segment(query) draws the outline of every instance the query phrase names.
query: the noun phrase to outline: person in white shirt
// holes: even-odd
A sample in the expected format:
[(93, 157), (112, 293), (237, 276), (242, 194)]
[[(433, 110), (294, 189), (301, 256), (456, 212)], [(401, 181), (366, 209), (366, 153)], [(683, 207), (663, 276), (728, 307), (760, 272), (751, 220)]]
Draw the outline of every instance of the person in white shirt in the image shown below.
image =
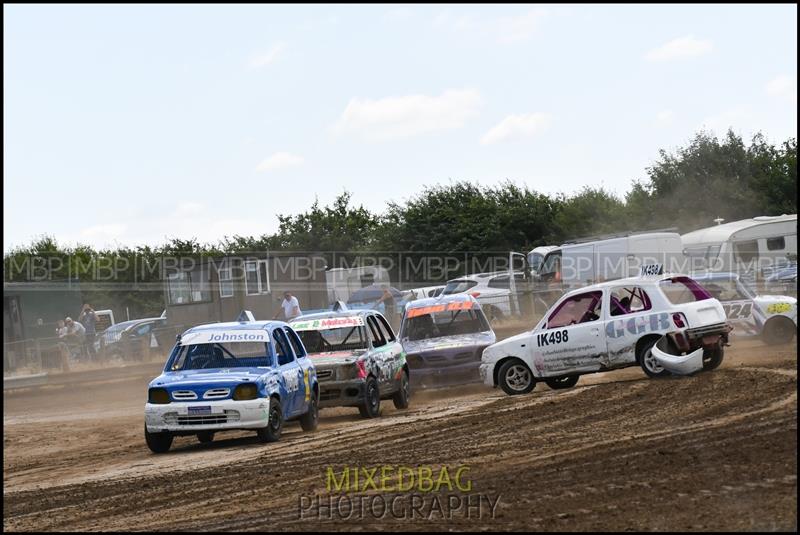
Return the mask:
[(273, 319), (277, 319), (278, 315), (282, 312), (287, 322), (294, 318), (300, 316), (302, 313), (300, 308), (298, 299), (289, 292), (288, 291), (284, 293), (284, 298), (281, 304), (281, 309), (274, 315)]

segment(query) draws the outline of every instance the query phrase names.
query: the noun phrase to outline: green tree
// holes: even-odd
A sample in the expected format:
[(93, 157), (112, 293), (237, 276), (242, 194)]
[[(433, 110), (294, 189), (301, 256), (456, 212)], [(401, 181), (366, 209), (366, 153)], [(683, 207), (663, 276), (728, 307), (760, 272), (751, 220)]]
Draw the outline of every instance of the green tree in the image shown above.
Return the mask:
[(612, 193), (606, 191), (602, 188), (595, 188), (586, 186), (578, 193), (571, 196), (559, 196), (558, 208), (553, 223), (559, 241), (608, 233), (630, 229), (630, 223), (625, 216), (625, 203)]

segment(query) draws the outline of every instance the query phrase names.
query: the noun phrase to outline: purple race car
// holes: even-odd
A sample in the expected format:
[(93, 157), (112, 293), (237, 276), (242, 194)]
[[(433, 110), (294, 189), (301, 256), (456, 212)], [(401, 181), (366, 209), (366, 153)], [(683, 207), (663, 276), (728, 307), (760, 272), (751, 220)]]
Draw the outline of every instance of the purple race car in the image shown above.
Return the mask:
[(480, 381), (479, 370), (483, 349), (495, 342), (496, 338), (478, 302), (470, 294), (452, 294), (409, 302), (405, 308), (400, 329), (400, 340), (407, 357), (407, 362), (415, 383), (424, 387)]

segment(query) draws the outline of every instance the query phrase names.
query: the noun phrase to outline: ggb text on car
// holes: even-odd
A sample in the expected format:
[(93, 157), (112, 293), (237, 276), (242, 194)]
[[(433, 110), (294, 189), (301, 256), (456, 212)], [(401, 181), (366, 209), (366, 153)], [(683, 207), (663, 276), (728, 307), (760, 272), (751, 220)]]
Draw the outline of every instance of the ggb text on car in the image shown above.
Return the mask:
[(671, 374), (688, 374), (716, 368), (722, 361), (730, 330), (722, 304), (711, 296), (700, 284), (687, 276), (657, 274), (621, 279), (589, 286), (569, 292), (557, 301), (533, 329), (490, 346), (482, 354), (481, 375), (487, 385), (500, 387), (509, 395), (529, 393), (540, 379), (552, 388), (569, 388), (576, 384), (580, 375), (639, 365), (650, 378)]

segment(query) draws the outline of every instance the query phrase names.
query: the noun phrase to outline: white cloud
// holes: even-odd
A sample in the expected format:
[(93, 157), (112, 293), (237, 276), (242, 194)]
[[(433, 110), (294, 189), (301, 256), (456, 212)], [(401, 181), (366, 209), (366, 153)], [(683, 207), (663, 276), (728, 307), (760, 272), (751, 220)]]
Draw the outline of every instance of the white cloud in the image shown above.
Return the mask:
[(696, 39), (693, 35), (687, 35), (670, 41), (659, 47), (649, 51), (645, 56), (648, 61), (665, 61), (689, 58), (703, 55), (713, 51), (713, 43), (709, 40)]
[(529, 39), (537, 31), (541, 21), (546, 15), (546, 11), (542, 9), (534, 9), (524, 14), (500, 18), (496, 24), (496, 28), (498, 39), (502, 42), (508, 43), (522, 41)]
[(180, 202), (176, 209), (176, 215), (180, 217), (195, 215), (203, 212), (205, 208), (203, 204), (195, 202), (190, 201)]
[(792, 102), (797, 103), (797, 92), (796, 77), (784, 74), (777, 77), (768, 82), (765, 88), (768, 95), (787, 99)]
[(467, 14), (460, 14), (456, 17), (449, 11), (443, 11), (436, 16), (433, 22), (435, 27), (468, 34), (486, 36), (501, 43), (511, 43), (529, 40), (539, 28), (541, 22), (548, 14), (546, 10), (541, 8), (536, 8), (521, 14), (494, 18), (477, 17)]
[(469, 118), (476, 117), (482, 98), (477, 90), (446, 90), (440, 96), (414, 95), (381, 98), (376, 100), (352, 98), (332, 130), (338, 134), (356, 133), (368, 138), (383, 139), (407, 137), (434, 131), (461, 128)]
[(531, 137), (539, 134), (545, 131), (550, 125), (550, 116), (543, 113), (532, 113), (526, 114), (510, 115), (503, 119), (500, 123), (493, 127), (485, 134), (481, 140), (481, 144), (491, 144), (507, 140)]
[(658, 112), (656, 116), (656, 122), (657, 126), (667, 126), (671, 125), (674, 121), (675, 117), (675, 113), (671, 110), (663, 110)]
[(80, 231), (80, 235), (81, 241), (88, 241), (92, 243), (106, 244), (110, 241), (115, 241), (120, 239), (127, 230), (128, 227), (123, 224), (111, 223), (92, 226), (84, 229)]
[(258, 164), (256, 170), (262, 172), (301, 165), (305, 161), (301, 157), (285, 152), (279, 152), (273, 154)]
[(285, 48), (285, 44), (279, 42), (272, 46), (270, 49), (263, 53), (255, 56), (250, 60), (250, 67), (255, 69), (264, 67), (275, 62), (282, 54)]

